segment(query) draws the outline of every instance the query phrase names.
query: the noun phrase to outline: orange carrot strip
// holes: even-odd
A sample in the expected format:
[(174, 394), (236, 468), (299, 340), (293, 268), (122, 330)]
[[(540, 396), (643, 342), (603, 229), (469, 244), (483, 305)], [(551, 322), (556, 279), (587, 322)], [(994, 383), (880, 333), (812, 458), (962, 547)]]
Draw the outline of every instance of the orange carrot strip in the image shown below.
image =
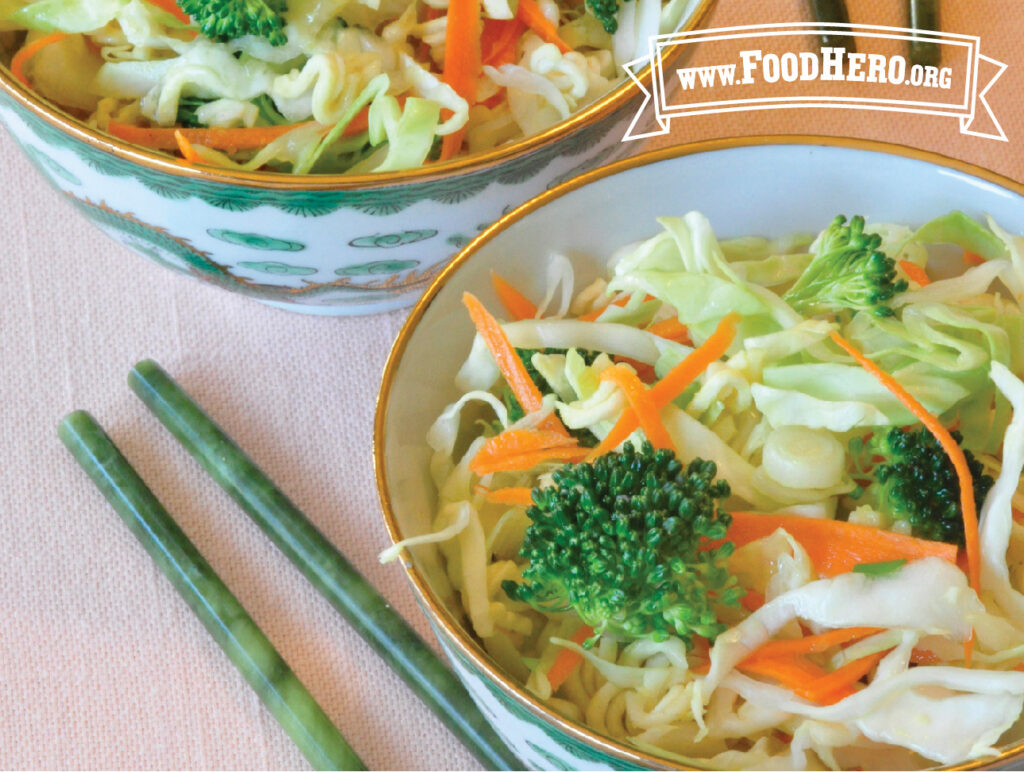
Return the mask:
[(506, 455), (494, 460), (473, 458), (470, 467), (475, 474), (482, 475), (505, 471), (527, 471), (543, 463), (551, 461), (568, 462), (580, 462), (585, 459), (588, 449), (575, 446), (561, 446), (541, 450), (520, 452)]
[(737, 665), (738, 669), (745, 673), (770, 678), (778, 682), (795, 693), (800, 694), (803, 686), (827, 675), (826, 671), (808, 660), (804, 656), (793, 655), (780, 657), (745, 660)]
[(180, 130), (175, 130), (174, 135), (179, 149), (184, 159), (190, 163), (197, 163), (201, 161), (199, 154), (195, 150), (192, 145)]
[(525, 29), (525, 24), (517, 18), (505, 20), (500, 20), (485, 18), (483, 22), (483, 32), (481, 38), (482, 64), (498, 67), (504, 64), (510, 64), (515, 62), (516, 45)]
[(900, 268), (906, 276), (919, 285), (923, 287), (931, 283), (924, 268), (908, 260), (902, 260), (898, 262)]
[(537, 314), (537, 307), (500, 275), (491, 270), (491, 278), (496, 293), (499, 299), (514, 320), (534, 319)]
[(741, 605), (750, 612), (754, 612), (764, 605), (766, 598), (762, 593), (752, 589), (747, 589), (745, 594), (740, 600)]
[(227, 151), (262, 148), (284, 134), (309, 123), (266, 127), (236, 128), (181, 129), (154, 127), (142, 127), (110, 121), (107, 130), (109, 134), (130, 143), (161, 150), (172, 150), (179, 149), (176, 133), (178, 133), (191, 144)]
[(771, 641), (763, 645), (750, 654), (747, 659), (759, 659), (811, 653), (820, 653), (837, 646), (865, 638), (883, 631), (883, 628), (865, 627), (848, 628), (832, 630), (825, 633), (795, 639)]
[(527, 413), (540, 409), (542, 403), (542, 396), (536, 385), (530, 377), (524, 365), (500, 325), (475, 296), (467, 292), (463, 296), (463, 301), (478, 332), (484, 341), (517, 400)]
[(488, 501), (493, 503), (527, 507), (533, 505), (532, 494), (532, 489), (528, 487), (513, 487), (504, 489), (488, 490), (484, 495)]
[(853, 687), (858, 681), (869, 673), (889, 651), (882, 651), (855, 660), (818, 679), (804, 685), (800, 695), (811, 701), (823, 704), (833, 704), (852, 693)]
[(632, 367), (642, 382), (646, 384), (652, 384), (656, 379), (656, 373), (653, 366), (627, 357), (616, 355), (612, 357), (614, 363), (626, 364)]
[[(553, 693), (564, 683), (583, 660), (583, 656), (573, 649), (563, 648), (557, 656), (547, 674), (548, 680)], [(593, 628), (587, 625), (582, 625), (573, 635), (570, 640), (577, 644), (581, 645), (594, 634)]]
[(956, 545), (916, 538), (846, 521), (827, 520), (790, 515), (731, 512), (732, 522), (725, 537), (738, 548), (758, 539), (771, 535), (779, 528), (783, 528), (804, 547), (816, 571), (822, 576), (830, 577), (849, 572), (858, 564), (884, 562), (903, 559), (912, 560), (933, 556), (955, 564), (957, 555)]
[(525, 429), (509, 429), (493, 437), (483, 444), (470, 463), (470, 468), (475, 474), (482, 475), (500, 471), (527, 470), (546, 460), (578, 460), (584, 457), (587, 451), (576, 444), (575, 440), (563, 432)]
[(31, 58), (42, 49), (67, 37), (65, 33), (56, 32), (36, 39), (20, 48), (14, 55), (11, 61), (10, 70), (13, 76), (27, 87), (32, 87), (24, 72), (24, 67)]
[(615, 365), (604, 370), (599, 377), (601, 381), (611, 381), (623, 391), (632, 409), (635, 413), (647, 439), (656, 449), (674, 449), (671, 439), (659, 415), (659, 409), (654, 403), (648, 390), (633, 371), (622, 365)]
[(187, 24), (191, 23), (191, 17), (178, 7), (176, 0), (149, 0), (150, 4), (154, 5), (164, 11), (173, 15), (180, 21)]
[(949, 457), (957, 473), (960, 490), (961, 505), (965, 529), (965, 546), (968, 557), (971, 587), (977, 590), (979, 585), (980, 561), (976, 507), (973, 494), (973, 481), (963, 451), (947, 429), (889, 374), (884, 372), (873, 362), (834, 331), (831, 338), (899, 399), (925, 426), (939, 442)]
[(965, 250), (963, 256), (964, 263), (969, 266), (975, 266), (983, 264), (986, 262), (985, 258), (970, 251)]
[(889, 374), (885, 372), (836, 332), (831, 332), (831, 339), (886, 387), (906, 407), (918, 418), (941, 445), (951, 461), (956, 471), (960, 489), (960, 498), (965, 535), (965, 547), (968, 559), (970, 587), (976, 591), (980, 591), (980, 551), (976, 505), (973, 490), (973, 480), (962, 449), (950, 433), (940, 422), (938, 418), (930, 413), (905, 389)]
[(675, 316), (655, 323), (648, 327), (647, 331), (660, 337), (687, 344), (691, 342), (688, 328), (684, 325)]
[[(472, 106), (475, 102), (476, 83), (482, 69), (481, 38), (481, 0), (450, 0), (447, 13), (444, 60), (442, 76), (444, 81)], [(461, 148), (465, 129), (443, 136), (440, 160), (445, 161), (454, 157)]]
[(546, 42), (555, 44), (562, 53), (570, 53), (573, 49), (558, 36), (557, 26), (546, 18), (535, 0), (519, 0), (517, 11), (517, 18), (527, 26)]
[[(720, 358), (724, 354), (735, 337), (738, 314), (730, 313), (723, 318), (714, 332), (703, 344), (692, 352), (650, 389), (651, 399), (659, 409), (667, 405), (674, 399), (714, 361)], [(627, 409), (619, 419), (608, 434), (591, 453), (589, 458), (593, 459), (609, 452), (626, 440), (639, 425), (636, 413), (631, 409)]]

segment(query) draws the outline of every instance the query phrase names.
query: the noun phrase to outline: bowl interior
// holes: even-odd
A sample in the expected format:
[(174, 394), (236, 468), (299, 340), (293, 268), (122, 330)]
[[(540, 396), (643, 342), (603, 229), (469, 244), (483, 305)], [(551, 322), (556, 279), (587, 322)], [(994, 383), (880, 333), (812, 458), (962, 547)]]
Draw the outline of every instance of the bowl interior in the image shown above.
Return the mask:
[[(731, 140), (693, 149), (676, 148), (643, 156), (591, 174), (536, 200), (506, 218), (464, 251), (440, 277), (414, 311), (393, 352), (379, 406), (377, 448), (381, 487), (391, 527), (404, 538), (428, 531), (436, 499), (429, 476), (425, 433), (440, 411), (457, 396), (453, 380), (470, 347), (474, 331), (460, 300), (464, 291), (474, 292), (491, 310), (501, 308), (491, 288), (490, 271), (499, 272), (530, 297), (542, 297), (548, 254), (561, 251), (575, 263), (579, 288), (600, 274), (616, 247), (655, 234), (659, 228), (654, 218), (697, 210), (706, 214), (720, 239), (750, 235), (776, 237), (795, 232), (817, 232), (837, 214), (862, 214), (870, 221), (918, 224), (956, 208), (978, 218), (989, 214), (1009, 232), (1024, 233), (1024, 196), (979, 175), (943, 165), (943, 158), (888, 146), (802, 138), (795, 144), (746, 144)], [(487, 656), (443, 609), (449, 591), (432, 552), (422, 549), (414, 555), (413, 581), (455, 644), (492, 672)]]

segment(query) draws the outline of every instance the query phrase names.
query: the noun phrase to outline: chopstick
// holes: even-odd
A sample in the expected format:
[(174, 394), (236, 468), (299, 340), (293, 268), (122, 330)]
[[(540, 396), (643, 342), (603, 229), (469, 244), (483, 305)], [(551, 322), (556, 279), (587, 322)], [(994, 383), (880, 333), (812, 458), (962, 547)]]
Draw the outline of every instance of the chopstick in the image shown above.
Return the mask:
[[(939, 23), (938, 0), (908, 0), (909, 27), (916, 31), (936, 31), (940, 30)], [(938, 65), (941, 61), (941, 50), (939, 44), (933, 41), (924, 41), (915, 36), (909, 43), (909, 51), (910, 59), (913, 64), (928, 65)]]
[(309, 520), (156, 362), (149, 360), (138, 363), (129, 375), (129, 385), (142, 401), (258, 525), (299, 570), (480, 761), (492, 770), (523, 769), (522, 762), (502, 743), (473, 702), (463, 686), (424, 641)]
[[(849, 24), (849, 16), (844, 0), (808, 0), (812, 15), (817, 22), (825, 24)], [(820, 32), (821, 45), (825, 47), (843, 47), (848, 54), (856, 51), (854, 38), (849, 29), (838, 28), (833, 34), (826, 30)]]
[(365, 770), (363, 763), (275, 648), (143, 481), (102, 428), (86, 411), (76, 411), (65, 417), (58, 427), (59, 437), (200, 620), (314, 768), (322, 770)]

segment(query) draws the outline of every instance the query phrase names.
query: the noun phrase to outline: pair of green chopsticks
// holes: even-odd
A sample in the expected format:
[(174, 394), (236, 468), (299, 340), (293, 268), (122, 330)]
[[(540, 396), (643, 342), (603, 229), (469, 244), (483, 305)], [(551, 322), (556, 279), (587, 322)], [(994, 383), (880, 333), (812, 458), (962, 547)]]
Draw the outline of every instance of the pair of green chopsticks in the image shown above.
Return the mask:
[[(523, 765), (496, 736), (463, 687), (429, 647), (274, 484), (155, 362), (148, 360), (137, 364), (128, 377), (130, 386), (145, 404), (389, 665), (485, 766), (492, 769), (520, 769)], [(84, 410), (69, 414), (57, 428), (61, 439), (303, 753), (316, 769), (365, 769), (364, 764), (248, 614), (141, 479), (100, 426)]]
[[(908, 26), (915, 31), (935, 31), (939, 29), (938, 14), (938, 0), (907, 0)], [(833, 24), (849, 24), (849, 17), (844, 0), (809, 0), (812, 15), (818, 22)], [(910, 42), (909, 51), (911, 64), (936, 65), (942, 60), (939, 44), (933, 41), (915, 37)], [(827, 47), (844, 46), (852, 52), (854, 45), (852, 37), (824, 32), (820, 36), (822, 45)]]

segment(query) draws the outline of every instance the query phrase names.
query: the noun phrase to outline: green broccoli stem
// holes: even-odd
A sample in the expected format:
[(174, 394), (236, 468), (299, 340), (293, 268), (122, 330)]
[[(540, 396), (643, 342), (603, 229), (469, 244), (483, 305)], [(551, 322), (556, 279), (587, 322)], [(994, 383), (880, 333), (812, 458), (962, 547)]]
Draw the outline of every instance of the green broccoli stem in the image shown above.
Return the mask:
[(909, 285), (905, 280), (897, 279), (894, 260), (878, 249), (881, 244), (881, 236), (864, 232), (865, 222), (863, 217), (855, 215), (847, 226), (845, 216), (839, 214), (821, 235), (816, 252), (810, 263), (783, 299), (800, 313), (809, 315), (862, 310), (880, 317), (890, 316), (895, 313), (888, 303), (896, 294), (906, 291)]

